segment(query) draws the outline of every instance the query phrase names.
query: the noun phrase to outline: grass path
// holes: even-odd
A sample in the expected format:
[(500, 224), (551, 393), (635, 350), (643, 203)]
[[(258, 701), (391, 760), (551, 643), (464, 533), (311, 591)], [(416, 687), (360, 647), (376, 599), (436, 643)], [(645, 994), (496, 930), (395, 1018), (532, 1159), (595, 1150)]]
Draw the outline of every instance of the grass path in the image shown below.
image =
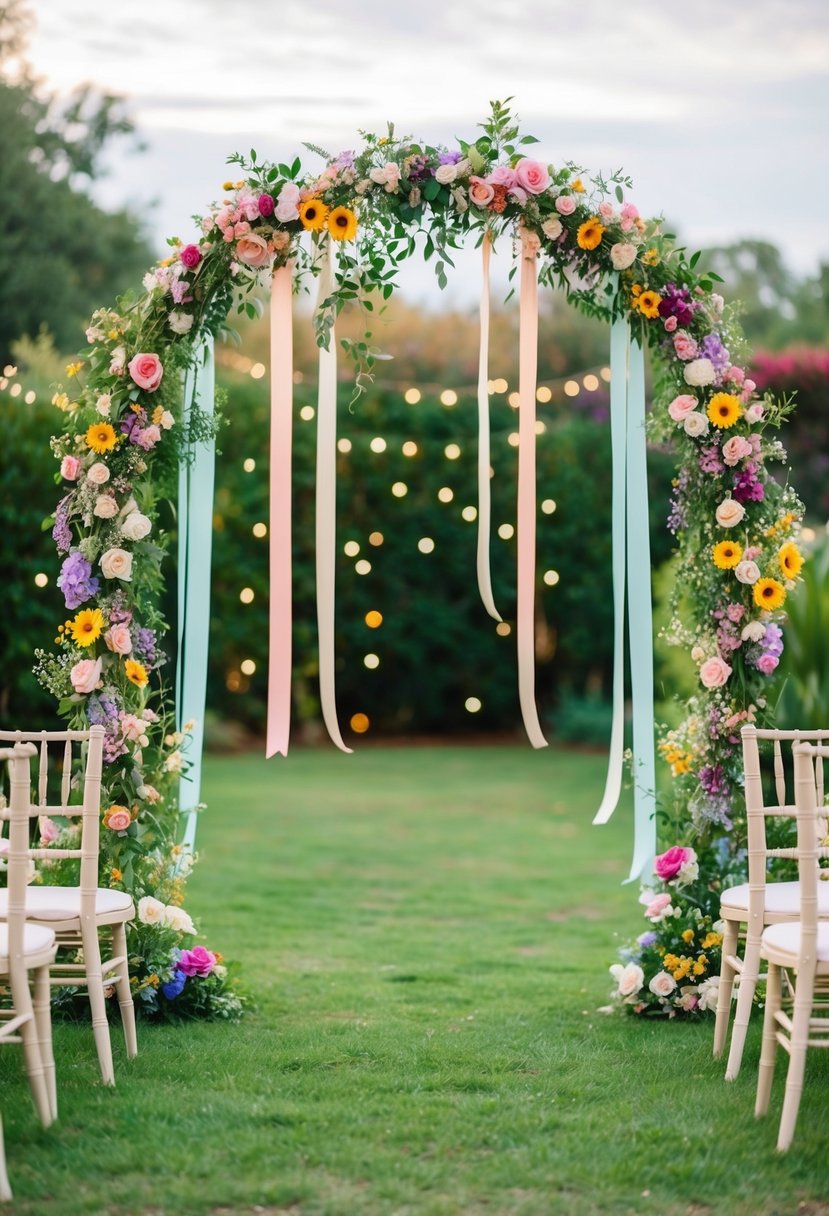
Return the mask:
[(240, 962), (259, 1007), (241, 1026), (141, 1027), (139, 1057), (129, 1065), (117, 1043), (117, 1091), (97, 1086), (91, 1038), (84, 1028), (60, 1026), (57, 1033), (61, 1120), (48, 1134), (38, 1129), (14, 1050), (0, 1053), (3, 1115), (16, 1210), (29, 1216), (196, 1216), (254, 1212), (300, 1216), (465, 1216), (630, 1215), (829, 1216), (829, 1063), (820, 1052), (810, 1063), (796, 1146), (785, 1158), (774, 1154), (780, 1086), (768, 1121), (755, 1123), (752, 1112), (758, 1034), (753, 1028), (740, 1081), (727, 1087), (710, 1055), (711, 1025), (645, 1024), (603, 1015), (615, 945), (643, 928), (634, 888), (620, 886), (629, 862), (630, 812), (625, 806), (606, 829), (589, 826), (603, 783), (603, 760), (594, 756), (513, 748), (366, 748), (349, 760), (326, 750), (307, 750), (267, 764), (257, 756), (208, 759), (203, 793), (209, 807), (198, 832), (201, 860), (190, 882), (187, 902), (211, 945)]

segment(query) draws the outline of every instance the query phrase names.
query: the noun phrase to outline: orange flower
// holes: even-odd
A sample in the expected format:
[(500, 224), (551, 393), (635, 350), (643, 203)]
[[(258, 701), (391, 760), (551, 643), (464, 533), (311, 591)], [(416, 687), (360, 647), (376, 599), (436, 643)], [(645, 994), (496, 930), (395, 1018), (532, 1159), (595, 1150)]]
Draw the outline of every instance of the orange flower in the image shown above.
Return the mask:
[(125, 662), (125, 672), (127, 679), (141, 689), (146, 686), (148, 682), (148, 674), (145, 667), (139, 662), (128, 658)]
[(587, 250), (594, 250), (600, 245), (605, 229), (598, 217), (592, 217), (580, 225), (577, 231), (577, 243), (580, 248)]
[(659, 317), (659, 305), (661, 302), (661, 296), (653, 290), (647, 290), (639, 292), (632, 304), (646, 318), (653, 319)]

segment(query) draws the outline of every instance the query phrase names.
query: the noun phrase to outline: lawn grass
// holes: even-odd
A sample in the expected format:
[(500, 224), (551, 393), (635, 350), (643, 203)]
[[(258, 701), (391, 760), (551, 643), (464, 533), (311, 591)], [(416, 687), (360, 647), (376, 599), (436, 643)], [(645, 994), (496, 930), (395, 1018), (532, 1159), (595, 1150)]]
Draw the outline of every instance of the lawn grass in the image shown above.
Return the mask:
[(100, 1088), (89, 1029), (56, 1027), (61, 1117), (48, 1133), (38, 1127), (15, 1048), (0, 1053), (3, 1115), (16, 1211), (30, 1216), (193, 1216), (256, 1212), (300, 1216), (539, 1216), (549, 1214), (825, 1216), (829, 1213), (829, 1069), (823, 1053), (812, 1053), (795, 1146), (784, 1157), (774, 1153), (783, 1068), (768, 1120), (752, 1119), (759, 1026), (752, 1027), (741, 1078), (728, 1086), (710, 1055), (712, 1025), (643, 1023), (596, 1012), (607, 1001), (616, 945), (643, 929), (636, 887), (621, 887), (630, 857), (630, 808), (625, 804), (605, 829), (589, 826), (603, 783), (604, 761), (595, 755), (508, 747), (365, 748), (348, 760), (329, 750), (297, 750), (286, 763), (253, 756), (208, 759), (203, 792), (209, 807), (198, 830), (201, 861), (189, 883), (187, 907), (200, 921), (208, 945), (239, 961), (258, 1009), (239, 1026), (140, 1027), (140, 1055), (128, 1063), (116, 1034), (116, 1091)]

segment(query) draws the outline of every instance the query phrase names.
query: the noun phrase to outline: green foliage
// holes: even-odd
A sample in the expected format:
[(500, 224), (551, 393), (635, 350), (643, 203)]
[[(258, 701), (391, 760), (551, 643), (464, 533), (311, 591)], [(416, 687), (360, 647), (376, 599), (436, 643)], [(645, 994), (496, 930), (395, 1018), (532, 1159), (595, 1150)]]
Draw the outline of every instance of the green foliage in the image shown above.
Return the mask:
[(787, 600), (788, 625), (785, 636), (786, 643), (779, 670), (784, 681), (777, 707), (778, 721), (787, 728), (823, 729), (829, 719), (829, 609), (829, 542), (825, 533), (808, 551), (801, 582)]

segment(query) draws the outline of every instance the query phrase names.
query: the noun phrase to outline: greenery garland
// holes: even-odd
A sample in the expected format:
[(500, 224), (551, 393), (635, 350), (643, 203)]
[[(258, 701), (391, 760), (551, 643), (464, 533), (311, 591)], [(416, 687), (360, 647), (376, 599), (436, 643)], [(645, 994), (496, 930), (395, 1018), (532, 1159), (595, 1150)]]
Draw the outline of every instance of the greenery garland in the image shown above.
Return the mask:
[(507, 105), (496, 101), (479, 137), (446, 149), (395, 136), (364, 134), (361, 150), (328, 157), (321, 172), (235, 155), (243, 179), (225, 184), (226, 197), (200, 218), (197, 241), (171, 240), (171, 254), (144, 277), (144, 293), (93, 315), (84, 352), (67, 369), (68, 383), (53, 399), (65, 413), (65, 432), (53, 442), (63, 494), (55, 512), (54, 537), (63, 561), (60, 581), (71, 616), (57, 631), (58, 653), (37, 652), (36, 673), (73, 727), (103, 721), (107, 731), (102, 879), (134, 892), (140, 913), (130, 946), (136, 991), (149, 1013), (185, 1011), (235, 1016), (241, 1008), (212, 952), (184, 947), (196, 929), (180, 906), (189, 859), (181, 857), (175, 787), (186, 760), (186, 738), (171, 729), (171, 709), (161, 681), (161, 642), (167, 627), (159, 608), (166, 538), (159, 529), (158, 501), (173, 492), (178, 463), (206, 426), (197, 414), (182, 434), (181, 372), (196, 360), (204, 332), (221, 333), (230, 309), (256, 315), (262, 288), (274, 267), (293, 263), (298, 283), (316, 272), (318, 250), (329, 239), (340, 245), (334, 289), (315, 315), (318, 342), (326, 345), (334, 317), (352, 301), (364, 311), (365, 334), (345, 345), (355, 363), (357, 392), (366, 388), (377, 354), (371, 319), (393, 292), (398, 265), (421, 248), (443, 286), (453, 253), (467, 238), (520, 237), (525, 253), (537, 254), (540, 283), (564, 288), (571, 302), (593, 317), (629, 317), (633, 333), (652, 350), (656, 371), (651, 434), (676, 448), (678, 463), (670, 520), (679, 552), (670, 641), (687, 648), (698, 670), (699, 688), (680, 727), (662, 732), (660, 747), (673, 779), (659, 806), (665, 852), (646, 898), (649, 929), (614, 969), (617, 999), (634, 1012), (692, 1015), (711, 1007), (720, 939), (714, 923), (721, 885), (742, 868), (740, 724), (770, 721), (769, 686), (782, 649), (782, 608), (803, 562), (795, 540), (803, 510), (792, 489), (769, 476), (768, 464), (786, 457), (774, 433), (789, 407), (757, 396), (734, 315), (714, 289), (715, 275), (702, 273), (658, 220), (644, 220), (626, 195), (630, 182), (620, 173), (590, 178), (574, 163), (556, 167), (524, 155), (536, 138), (522, 134)]

